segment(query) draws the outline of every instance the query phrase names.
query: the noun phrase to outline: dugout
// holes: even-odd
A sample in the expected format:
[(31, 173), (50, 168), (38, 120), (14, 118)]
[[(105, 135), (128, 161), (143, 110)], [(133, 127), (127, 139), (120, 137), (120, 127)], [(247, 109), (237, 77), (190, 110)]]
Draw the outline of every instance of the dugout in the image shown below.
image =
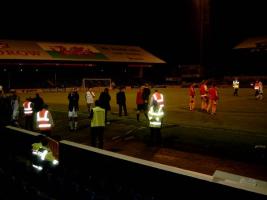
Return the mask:
[(82, 86), (82, 78), (106, 78), (111, 79), (119, 85), (131, 85), (142, 81), (149, 82), (153, 80), (159, 82), (164, 80), (163, 66), (166, 66), (166, 62), (158, 58), (140, 47), (136, 46), (111, 45), (99, 44), (64, 43), (58, 42), (44, 42), (26, 41), (4, 40), (0, 40), (0, 74), (1, 84), (6, 88), (49, 88), (75, 86)]

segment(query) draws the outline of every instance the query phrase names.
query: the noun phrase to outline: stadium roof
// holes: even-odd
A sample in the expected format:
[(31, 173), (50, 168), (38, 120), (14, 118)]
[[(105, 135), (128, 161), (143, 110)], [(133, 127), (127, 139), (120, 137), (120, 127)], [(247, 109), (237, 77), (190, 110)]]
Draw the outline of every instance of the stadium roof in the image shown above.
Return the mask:
[(248, 38), (243, 41), (234, 47), (234, 49), (252, 49), (263, 48), (265, 47), (266, 49), (267, 43), (267, 36), (262, 36), (260, 37), (256, 37)]
[(100, 62), (105, 62), (140, 63), (145, 63), (154, 64), (167, 63), (148, 52), (141, 48), (137, 46), (112, 45), (102, 44), (84, 44), (72, 43), (50, 42), (21, 41), (13, 40), (0, 40), (0, 60), (31, 60), (54, 61), (77, 61)]

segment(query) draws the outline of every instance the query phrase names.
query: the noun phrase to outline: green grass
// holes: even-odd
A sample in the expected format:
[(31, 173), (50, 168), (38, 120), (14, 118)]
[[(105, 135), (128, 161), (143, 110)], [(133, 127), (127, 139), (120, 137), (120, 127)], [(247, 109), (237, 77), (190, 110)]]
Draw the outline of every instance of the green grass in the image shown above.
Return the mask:
[[(217, 109), (217, 113), (215, 116), (200, 112), (200, 99), (198, 94), (197, 98), (196, 111), (191, 113), (188, 108), (188, 88), (176, 88), (166, 88), (158, 89), (164, 94), (165, 100), (165, 109), (164, 126), (162, 130), (165, 145), (170, 148), (183, 149), (189, 151), (194, 151), (210, 153), (218, 153), (228, 156), (239, 155), (246, 157), (253, 157), (255, 152), (254, 146), (258, 144), (267, 145), (267, 102), (265, 98), (261, 101), (255, 99), (253, 89), (247, 88), (241, 88), (238, 97), (233, 96), (233, 88), (219, 88), (219, 95), (220, 97)], [(68, 104), (67, 93), (40, 93), (44, 100), (49, 106), (52, 112), (56, 125), (54, 133), (62, 136), (63, 139), (73, 139), (83, 143), (87, 143), (89, 135), (89, 121), (87, 117), (86, 105), (84, 92), (79, 92), (80, 96), (80, 108), (79, 123), (80, 129), (79, 133), (72, 133), (68, 132), (68, 121), (67, 114)], [(111, 97), (111, 112), (108, 117), (113, 122), (106, 129), (105, 138), (108, 140), (114, 137), (119, 136), (123, 137), (130, 132), (138, 140), (147, 142), (149, 137), (149, 131), (144, 116), (141, 115), (141, 123), (136, 122), (135, 106), (136, 89), (131, 89), (126, 91), (127, 104), (129, 115), (128, 117), (117, 117), (118, 109), (116, 103), (116, 91), (110, 91)], [(27, 97), (34, 94), (20, 94), (22, 102)], [(98, 98), (100, 91), (97, 91)]]

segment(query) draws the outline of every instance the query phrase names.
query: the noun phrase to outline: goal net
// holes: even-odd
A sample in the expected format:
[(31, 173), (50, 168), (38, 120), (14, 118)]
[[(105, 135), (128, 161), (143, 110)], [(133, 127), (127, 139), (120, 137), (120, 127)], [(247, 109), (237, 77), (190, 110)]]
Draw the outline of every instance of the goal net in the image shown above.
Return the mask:
[(112, 83), (111, 79), (105, 78), (83, 78), (82, 81), (82, 85), (84, 89), (89, 88), (103, 88), (108, 87), (106, 88), (111, 88), (112, 84)]

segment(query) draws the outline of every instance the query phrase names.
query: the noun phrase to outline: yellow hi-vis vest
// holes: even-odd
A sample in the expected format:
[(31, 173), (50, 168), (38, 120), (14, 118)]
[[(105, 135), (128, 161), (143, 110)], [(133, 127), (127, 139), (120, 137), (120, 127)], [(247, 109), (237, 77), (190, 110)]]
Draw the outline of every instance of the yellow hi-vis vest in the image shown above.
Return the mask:
[(91, 121), (91, 127), (104, 127), (105, 125), (105, 110), (103, 108), (96, 106), (98, 107), (96, 107), (92, 109), (93, 111), (93, 117)]
[(160, 128), (161, 128), (162, 124), (162, 119), (164, 115), (164, 113), (161, 106), (158, 106), (160, 107), (156, 109), (155, 110), (153, 106), (151, 106), (148, 113), (149, 123), (149, 127)]
[(58, 163), (58, 158), (57, 158), (52, 154), (54, 153), (50, 150), (51, 149), (45, 146), (43, 146), (41, 142), (38, 143), (36, 143), (32, 144), (32, 154), (37, 156), (41, 161), (48, 161), (52, 163), (53, 165), (57, 165)]
[(233, 82), (233, 88), (238, 89), (239, 87), (239, 81), (235, 80)]
[(24, 115), (27, 116), (31, 116), (33, 113), (32, 102), (28, 101), (26, 101), (23, 103)]

